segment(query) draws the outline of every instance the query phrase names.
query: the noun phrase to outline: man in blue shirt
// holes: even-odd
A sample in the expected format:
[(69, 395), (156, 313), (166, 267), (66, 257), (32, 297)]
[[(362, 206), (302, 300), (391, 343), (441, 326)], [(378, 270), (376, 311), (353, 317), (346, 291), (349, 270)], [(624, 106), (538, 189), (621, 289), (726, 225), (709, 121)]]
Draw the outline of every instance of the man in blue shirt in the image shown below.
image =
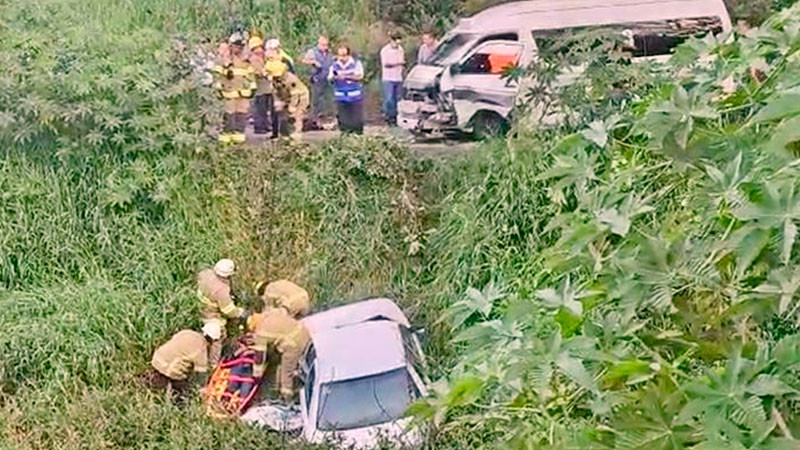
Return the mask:
[(329, 39), (325, 36), (320, 36), (317, 45), (306, 52), (302, 61), (306, 65), (310, 66), (311, 70), (310, 84), (312, 89), (312, 96), (313, 106), (312, 110), (311, 121), (318, 126), (320, 118), (329, 111), (328, 100), (331, 94), (331, 86), (327, 78), (334, 59), (329, 50)]

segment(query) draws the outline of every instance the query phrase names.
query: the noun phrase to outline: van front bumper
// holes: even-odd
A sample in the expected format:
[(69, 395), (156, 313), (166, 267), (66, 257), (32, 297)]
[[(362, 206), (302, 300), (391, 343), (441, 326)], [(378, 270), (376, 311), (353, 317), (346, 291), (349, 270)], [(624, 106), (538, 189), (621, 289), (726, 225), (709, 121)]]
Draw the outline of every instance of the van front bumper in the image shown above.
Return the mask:
[(437, 105), (418, 101), (401, 100), (398, 105), (398, 126), (409, 131), (421, 133), (428, 133), (445, 129), (451, 128), (455, 121), (455, 114), (446, 112), (440, 110)]

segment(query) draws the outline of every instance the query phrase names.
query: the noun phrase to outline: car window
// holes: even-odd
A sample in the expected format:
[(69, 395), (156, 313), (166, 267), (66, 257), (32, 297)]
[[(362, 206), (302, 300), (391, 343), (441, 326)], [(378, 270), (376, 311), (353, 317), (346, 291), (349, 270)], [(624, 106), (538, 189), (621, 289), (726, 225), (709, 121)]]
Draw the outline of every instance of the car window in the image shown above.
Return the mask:
[(393, 421), (402, 417), (409, 406), (420, 394), (407, 369), (401, 368), (392, 371), (360, 378), (323, 384), (321, 387), (317, 428), (322, 431), (340, 431), (371, 426)]
[(306, 368), (310, 368), (313, 364), (313, 363), (316, 358), (316, 353), (313, 344), (310, 344), (306, 351), (304, 359), (304, 364)]
[(406, 327), (400, 327), (403, 344), (405, 351), (406, 357), (408, 361), (417, 373), (421, 375), (425, 373), (424, 361), (422, 359), (422, 355), (420, 355), (420, 350), (414, 337), (412, 330)]
[(430, 61), (430, 64), (444, 66), (451, 64), (460, 52), (456, 51), (476, 38), (476, 35), (471, 33), (459, 33), (446, 38), (438, 45)]
[(505, 33), (486, 36), (478, 41), (478, 44), (491, 41), (518, 41), (518, 34), (513, 32), (509, 33)]
[(304, 381), (305, 385), (304, 388), (304, 392), (306, 404), (310, 404), (312, 397), (314, 388), (315, 376), (315, 365), (311, 365), (307, 373), (306, 378)]
[(699, 17), (693, 18), (653, 21), (634, 22), (597, 26), (592, 26), (550, 30), (537, 30), (532, 33), (538, 48), (543, 52), (548, 52), (558, 54), (566, 54), (574, 47), (575, 42), (588, 37), (596, 40), (593, 48), (601, 45), (610, 38), (619, 41), (621, 49), (634, 58), (659, 56), (671, 54), (676, 47), (691, 37), (700, 36), (709, 32), (716, 34), (722, 32), (723, 28), (722, 19), (718, 17)]
[(481, 47), (464, 62), (461, 67), (461, 73), (468, 74), (501, 74), (508, 68), (518, 64), (522, 50), (522, 45), (504, 42), (492, 42)]

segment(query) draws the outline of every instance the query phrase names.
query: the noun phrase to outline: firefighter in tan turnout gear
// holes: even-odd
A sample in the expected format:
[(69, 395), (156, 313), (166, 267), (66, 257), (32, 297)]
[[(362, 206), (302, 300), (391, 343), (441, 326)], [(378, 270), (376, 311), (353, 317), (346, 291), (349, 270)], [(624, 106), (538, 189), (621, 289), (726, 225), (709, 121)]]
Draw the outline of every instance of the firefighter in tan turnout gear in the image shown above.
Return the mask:
[(216, 79), (214, 86), (225, 103), (225, 116), (223, 128), (218, 140), (222, 143), (244, 143), (246, 139), (245, 130), (247, 125), (250, 102), (254, 95), (257, 88), (254, 69), (244, 53), (245, 39), (243, 35), (237, 32), (231, 35), (226, 46), (221, 46), (219, 62), (212, 69)]
[(227, 319), (246, 319), (247, 311), (235, 305), (231, 284), (231, 278), (235, 272), (235, 263), (229, 259), (220, 259), (213, 268), (205, 269), (198, 274), (198, 296), (202, 304), (203, 318), (204, 324), (217, 324), (221, 330), (219, 338), (212, 341), (209, 353), (209, 364), (215, 366), (219, 362), (221, 354), (223, 341), (227, 335), (226, 330)]
[(289, 70), (289, 66), (280, 58), (280, 54), (274, 50), (267, 53), (267, 61), (265, 68), (272, 78), (274, 84), (276, 97), (282, 102), (289, 118), (291, 119), (293, 126), (293, 130), (291, 134), (292, 139), (297, 140), (301, 137), (305, 115), (310, 105), (310, 91), (300, 79), (298, 76)]
[(215, 323), (207, 323), (203, 328), (203, 334), (190, 330), (182, 330), (177, 333), (167, 342), (159, 347), (154, 353), (151, 360), (151, 365), (155, 372), (149, 376), (149, 383), (153, 388), (166, 389), (179, 397), (184, 397), (189, 394), (188, 389), (197, 384), (202, 384), (202, 380), (209, 369), (208, 357), (209, 343), (219, 340), (221, 332), (219, 325)]
[(253, 334), (253, 343), (251, 347), (255, 352), (253, 372), (254, 377), (262, 377), (265, 372), (269, 354), (273, 352), (280, 355), (275, 386), (284, 400), (290, 400), (295, 393), (294, 378), (303, 352), (310, 340), (310, 335), (299, 319), (310, 311), (310, 299), (306, 290), (286, 280), (280, 280), (267, 286), (262, 297), (265, 303), (265, 307), (262, 313), (252, 315), (248, 320), (248, 328)]

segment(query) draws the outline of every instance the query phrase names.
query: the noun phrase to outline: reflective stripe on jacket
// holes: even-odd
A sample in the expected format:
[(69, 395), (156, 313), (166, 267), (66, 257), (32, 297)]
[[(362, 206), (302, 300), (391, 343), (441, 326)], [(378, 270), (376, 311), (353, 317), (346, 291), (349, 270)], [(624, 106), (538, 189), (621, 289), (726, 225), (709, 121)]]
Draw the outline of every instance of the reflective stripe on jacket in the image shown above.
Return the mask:
[(198, 274), (198, 289), (197, 294), (203, 308), (203, 318), (206, 322), (212, 320), (219, 322), (223, 327), (226, 322), (225, 317), (232, 318), (238, 317), (243, 314), (243, 310), (235, 305), (231, 295), (230, 281), (219, 277), (214, 273), (213, 269), (205, 269)]
[[(253, 343), (251, 349), (257, 352), (266, 353), (270, 347), (282, 355), (293, 355), (301, 353), (310, 340), (310, 336), (304, 325), (298, 320), (290, 316), (284, 308), (266, 308), (262, 318), (255, 327)], [(263, 375), (267, 358), (263, 358), (263, 363), (254, 365), (253, 373), (256, 378)], [(288, 365), (294, 364), (290, 360)], [(291, 371), (297, 369), (292, 366)]]
[(255, 70), (248, 60), (240, 58), (236, 58), (224, 64), (218, 64), (213, 67), (212, 71), (216, 78), (214, 86), (218, 91), (222, 99), (231, 100), (252, 98), (257, 87), (255, 76)]
[(200, 333), (190, 330), (182, 330), (174, 335), (170, 340), (155, 351), (151, 363), (154, 369), (168, 378), (179, 381), (187, 379), (192, 371), (202, 373), (208, 371), (208, 347), (205, 337)]
[(334, 96), (336, 101), (346, 103), (352, 103), (362, 101), (364, 97), (363, 85), (360, 81), (336, 79), (335, 75), (344, 76), (354, 76), (360, 73), (358, 62), (351, 58), (350, 62), (343, 64), (338, 60), (331, 66), (331, 72), (333, 75)]

